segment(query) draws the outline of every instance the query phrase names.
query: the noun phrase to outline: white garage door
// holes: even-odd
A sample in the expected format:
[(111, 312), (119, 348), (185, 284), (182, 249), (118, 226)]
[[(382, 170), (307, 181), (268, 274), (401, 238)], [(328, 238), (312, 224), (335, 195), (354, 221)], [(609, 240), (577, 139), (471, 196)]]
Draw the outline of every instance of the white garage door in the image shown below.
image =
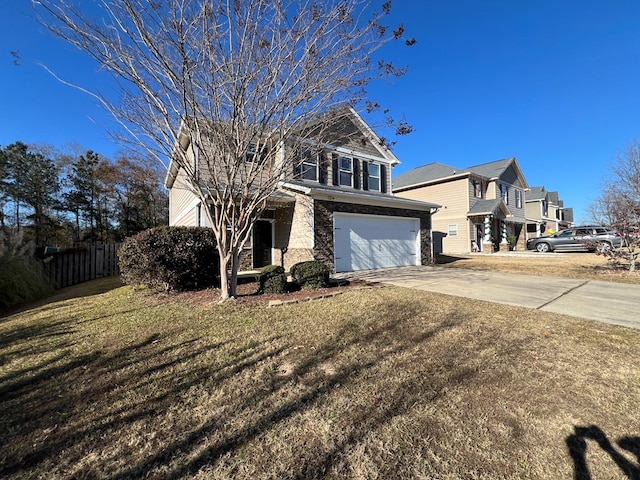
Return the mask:
[(419, 219), (414, 218), (334, 213), (334, 251), (336, 272), (383, 268), (399, 266), (415, 265), (419, 264)]

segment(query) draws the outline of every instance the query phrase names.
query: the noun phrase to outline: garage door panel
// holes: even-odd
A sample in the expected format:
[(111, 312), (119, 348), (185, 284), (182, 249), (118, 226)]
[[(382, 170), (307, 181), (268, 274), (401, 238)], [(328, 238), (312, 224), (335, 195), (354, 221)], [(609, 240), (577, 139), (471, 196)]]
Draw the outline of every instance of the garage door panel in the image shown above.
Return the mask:
[(415, 265), (418, 259), (419, 241), (418, 242), (419, 220), (415, 218), (346, 214), (334, 214), (334, 250), (336, 271), (345, 271), (382, 268), (410, 265)]

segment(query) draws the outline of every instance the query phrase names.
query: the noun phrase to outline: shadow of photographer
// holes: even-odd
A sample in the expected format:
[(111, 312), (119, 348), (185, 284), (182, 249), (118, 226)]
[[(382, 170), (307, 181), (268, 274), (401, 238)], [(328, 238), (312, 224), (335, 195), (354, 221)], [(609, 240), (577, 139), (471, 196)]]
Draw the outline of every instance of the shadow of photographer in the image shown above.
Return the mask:
[(574, 426), (574, 434), (568, 436), (565, 440), (571, 457), (574, 463), (574, 480), (592, 480), (586, 457), (587, 449), (587, 440), (594, 440), (602, 450), (607, 453), (620, 469), (626, 477), (632, 480), (640, 480), (640, 437), (623, 437), (617, 441), (617, 445), (621, 448), (633, 454), (636, 458), (636, 462), (630, 461), (616, 449), (603, 431), (595, 425), (586, 427), (580, 426)]

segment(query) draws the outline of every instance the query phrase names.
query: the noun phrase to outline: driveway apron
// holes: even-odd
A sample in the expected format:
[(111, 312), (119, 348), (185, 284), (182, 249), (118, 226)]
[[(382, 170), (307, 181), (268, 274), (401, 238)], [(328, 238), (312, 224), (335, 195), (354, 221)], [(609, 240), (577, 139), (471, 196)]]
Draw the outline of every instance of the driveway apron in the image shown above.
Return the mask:
[(531, 275), (424, 266), (414, 266), (337, 274), (336, 278), (355, 278), (375, 282), (498, 303), (528, 307), (545, 311), (627, 326), (640, 329), (640, 285), (631, 285), (608, 282), (557, 278)]

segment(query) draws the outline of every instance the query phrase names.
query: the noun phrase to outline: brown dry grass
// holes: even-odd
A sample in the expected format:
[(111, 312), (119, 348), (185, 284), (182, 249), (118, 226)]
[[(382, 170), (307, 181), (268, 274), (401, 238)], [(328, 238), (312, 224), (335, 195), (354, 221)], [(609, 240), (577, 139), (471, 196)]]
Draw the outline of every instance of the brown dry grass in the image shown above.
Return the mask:
[(411, 478), (546, 479), (575, 478), (636, 478), (640, 473), (640, 332), (537, 311), (396, 288), (383, 288), (347, 292), (334, 298), (275, 308), (240, 302), (191, 304), (179, 299), (153, 299), (106, 280), (86, 285), (95, 294), (80, 298), (81, 289), (70, 289), (55, 301), (0, 319), (0, 478), (174, 479), (185, 478)]
[(640, 272), (630, 272), (626, 269), (609, 263), (605, 257), (590, 253), (565, 253), (539, 254), (531, 252), (527, 254), (520, 253), (487, 255), (483, 254), (463, 255), (438, 255), (437, 264), (444, 267), (457, 268), (465, 268), (479, 270), (488, 270), (557, 277), (610, 281), (623, 283), (640, 284)]

